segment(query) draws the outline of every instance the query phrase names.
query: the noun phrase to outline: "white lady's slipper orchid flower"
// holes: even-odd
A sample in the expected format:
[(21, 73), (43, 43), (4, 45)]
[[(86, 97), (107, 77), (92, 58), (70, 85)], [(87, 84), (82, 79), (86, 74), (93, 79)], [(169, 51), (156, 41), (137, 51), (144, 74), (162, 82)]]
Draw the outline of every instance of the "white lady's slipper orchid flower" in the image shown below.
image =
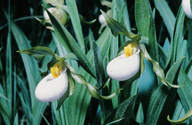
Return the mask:
[(51, 73), (41, 80), (37, 86), (35, 90), (35, 95), (38, 100), (44, 102), (50, 102), (54, 101), (58, 99), (65, 94), (65, 93), (68, 89), (68, 77), (66, 71), (67, 70), (62, 64), (62, 62), (58, 61), (60, 62), (56, 63), (52, 68), (51, 66)]
[(125, 47), (124, 48), (124, 53), (121, 55), (115, 58), (108, 63), (107, 68), (107, 72), (109, 76), (113, 79), (120, 81), (124, 81), (127, 80), (132, 77), (139, 71), (140, 67), (140, 50), (138, 49), (132, 43)]
[(182, 6), (183, 10), (188, 18), (192, 19), (192, 13), (190, 0), (182, 0)]
[[(105, 17), (104, 18), (103, 14), (100, 14), (98, 19), (101, 24), (107, 25), (107, 23)], [(107, 11), (107, 15), (110, 16), (111, 16), (111, 9)]]
[(102, 24), (106, 22), (105, 18), (101, 13), (99, 16), (99, 22)]
[[(51, 7), (52, 8), (48, 8), (48, 11), (52, 13), (64, 26), (67, 22), (67, 13), (63, 10), (59, 8), (55, 8)], [(44, 18), (48, 21), (46, 22), (51, 23), (50, 19), (47, 12), (45, 10), (44, 12)]]

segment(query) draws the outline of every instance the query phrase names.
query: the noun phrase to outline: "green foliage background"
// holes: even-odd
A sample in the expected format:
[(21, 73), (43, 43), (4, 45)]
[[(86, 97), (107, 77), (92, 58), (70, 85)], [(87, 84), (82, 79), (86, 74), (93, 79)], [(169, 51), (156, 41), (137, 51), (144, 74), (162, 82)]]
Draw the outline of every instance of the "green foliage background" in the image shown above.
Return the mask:
[[(119, 0), (107, 1), (112, 5), (111, 8), (104, 5), (102, 0), (65, 0), (65, 4), (68, 8), (68, 22), (65, 27), (61, 26), (57, 20), (51, 19), (53, 24), (54, 32), (48, 29), (34, 18), (37, 17), (43, 20), (43, 10), (42, 3), (46, 8), (51, 7), (44, 2), (46, 1), (32, 0), (10, 0), (6, 1), (1, 0), (0, 5), (0, 67), (0, 124), (11, 125), (30, 124), (37, 125), (41, 124), (78, 125), (84, 125), (117, 124), (121, 125), (128, 124), (144, 124), (148, 125), (163, 124), (172, 124), (167, 119), (168, 114), (171, 120), (177, 120), (182, 118), (188, 113), (189, 118), (181, 124), (192, 124), (190, 109), (192, 104), (192, 69), (191, 49), (192, 20), (186, 17), (181, 7), (181, 0)], [(96, 99), (90, 95), (86, 86), (75, 82), (75, 89), (73, 95), (67, 98), (58, 110), (56, 110), (59, 101), (48, 103), (39, 102), (35, 97), (34, 92), (36, 86), (41, 79), (40, 73), (47, 70), (47, 63), (53, 58), (49, 56), (44, 57), (39, 61), (35, 60), (34, 57), (18, 53), (16, 51), (30, 48), (35, 46), (46, 46), (61, 57), (71, 57), (67, 61), (76, 72), (84, 77), (88, 83), (98, 88), (107, 82), (107, 87), (96, 91), (102, 95), (110, 95), (121, 87), (121, 85), (127, 85), (123, 90), (119, 90), (114, 98), (110, 100)], [(101, 13), (100, 9), (106, 12), (111, 9), (111, 17), (117, 21), (124, 24), (128, 32), (130, 32), (141, 35), (140, 43), (144, 45), (151, 58), (147, 58), (146, 53), (141, 57), (144, 57), (145, 69), (141, 77), (134, 81), (131, 80), (120, 82), (109, 78), (106, 73), (106, 69), (107, 63), (117, 55), (122, 45), (130, 39), (122, 34), (115, 36), (114, 37), (109, 27), (105, 27), (101, 34), (98, 33), (100, 29), (101, 25), (98, 20), (98, 18)], [(184, 83), (186, 84), (179, 88), (172, 88), (163, 84), (161, 77), (157, 77), (156, 74), (160, 69), (152, 69), (157, 61), (165, 74), (165, 81), (178, 86)], [(91, 24), (80, 22), (79, 14), (83, 16), (84, 20), (89, 21), (97, 19), (97, 21)]]

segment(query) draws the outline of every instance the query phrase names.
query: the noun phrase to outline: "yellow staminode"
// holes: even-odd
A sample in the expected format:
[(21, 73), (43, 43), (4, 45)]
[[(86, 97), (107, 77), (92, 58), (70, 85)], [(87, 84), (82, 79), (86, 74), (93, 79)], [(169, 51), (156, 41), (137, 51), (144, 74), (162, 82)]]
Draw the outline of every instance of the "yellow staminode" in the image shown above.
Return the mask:
[(63, 61), (60, 61), (58, 62), (52, 67), (50, 67), (50, 70), (54, 78), (57, 78), (63, 70), (64, 69), (63, 66), (64, 68)]
[(133, 53), (133, 48), (135, 48), (135, 45), (132, 43), (131, 43), (125, 47), (124, 48), (124, 52), (126, 56), (127, 57), (131, 56)]

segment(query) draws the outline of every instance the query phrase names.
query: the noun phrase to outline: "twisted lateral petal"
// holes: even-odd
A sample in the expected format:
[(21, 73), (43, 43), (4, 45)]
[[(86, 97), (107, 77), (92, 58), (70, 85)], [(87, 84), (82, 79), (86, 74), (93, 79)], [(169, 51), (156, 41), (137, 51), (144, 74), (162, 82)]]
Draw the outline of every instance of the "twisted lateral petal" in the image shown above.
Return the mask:
[(68, 87), (68, 77), (65, 69), (57, 78), (54, 78), (51, 73), (41, 80), (37, 86), (35, 90), (35, 95), (38, 100), (44, 102), (50, 102), (54, 101), (58, 99), (67, 91)]
[(132, 55), (128, 57), (127, 58), (125, 54), (123, 54), (115, 58), (108, 63), (107, 68), (107, 72), (110, 77), (116, 80), (120, 81), (124, 81), (132, 77), (139, 71), (140, 65), (140, 53), (139, 55), (140, 50), (138, 48), (138, 51)]
[(185, 13), (188, 18), (192, 19), (192, 13), (190, 0), (182, 0), (182, 9), (183, 9)]

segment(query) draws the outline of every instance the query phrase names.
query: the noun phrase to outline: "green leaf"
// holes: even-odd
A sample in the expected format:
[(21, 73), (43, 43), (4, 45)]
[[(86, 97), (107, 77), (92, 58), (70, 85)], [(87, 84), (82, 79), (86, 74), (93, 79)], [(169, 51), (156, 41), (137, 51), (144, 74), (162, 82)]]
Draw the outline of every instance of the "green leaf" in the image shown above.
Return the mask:
[[(178, 75), (178, 71), (180, 71), (180, 68), (182, 63), (185, 58), (184, 56), (183, 58), (182, 58), (174, 63), (171, 67), (167, 72), (166, 76), (166, 80), (171, 83), (174, 81), (177, 81)], [(183, 83), (185, 82), (184, 80)]]
[(148, 38), (149, 34), (150, 20), (150, 19), (152, 15), (151, 9), (148, 1), (146, 0), (135, 0), (135, 18), (138, 31), (141, 36), (144, 36)]
[(47, 55), (54, 57), (55, 57), (55, 56), (54, 52), (50, 49), (46, 47), (42, 46), (36, 46), (28, 49), (17, 51), (17, 52), (29, 55), (29, 56), (33, 56), (35, 59), (39, 60), (43, 57)]
[[(123, 1), (125, 2), (125, 9), (123, 14), (123, 18), (124, 22), (123, 20), (125, 26), (126, 26), (128, 31), (131, 31), (130, 21), (129, 14), (128, 10), (130, 10), (128, 8), (127, 1)], [(126, 42), (128, 39), (125, 39)]]
[(164, 66), (165, 62), (166, 64), (167, 56), (167, 52), (163, 47), (158, 44), (159, 53), (161, 54), (159, 54), (161, 59), (160, 64), (164, 70), (165, 67)]
[[(32, 123), (36, 124), (40, 124), (41, 118), (41, 113), (43, 113), (45, 111), (46, 103), (39, 102), (35, 97), (35, 92), (34, 94), (35, 87), (40, 80), (40, 75), (37, 62), (34, 58), (30, 58), (29, 56), (22, 54), (21, 55), (23, 62), (27, 77), (29, 88), (30, 93), (31, 105), (32, 109), (28, 108), (28, 114), (31, 112), (34, 118), (31, 122), (32, 125)], [(20, 51), (21, 50), (32, 48), (31, 47), (30, 43), (29, 45), (29, 40), (27, 39), (25, 35), (17, 25), (11, 21), (11, 29), (16, 42)], [(32, 118), (28, 117), (29, 115), (27, 115), (27, 118), (30, 119)], [(24, 106), (23, 104), (22, 106)], [(36, 110), (37, 109), (39, 110)]]
[(192, 58), (191, 58), (188, 63), (186, 69), (185, 67), (185, 72), (191, 81), (192, 79)]
[(10, 100), (4, 96), (4, 95), (0, 93), (0, 97), (8, 101), (9, 103), (10, 101)]
[[(1, 100), (0, 103), (1, 101), (0, 106), (0, 111), (2, 115), (4, 122), (9, 125), (12, 124), (10, 122), (9, 111), (6, 109), (9, 108), (8, 105), (8, 103), (11, 103), (7, 101), (8, 100), (2, 99)], [(0, 92), (5, 98), (5, 93), (3, 88), (0, 83)]]
[[(192, 90), (191, 92), (192, 88), (192, 83), (187, 76), (183, 70), (181, 70), (178, 78), (178, 83), (181, 84), (186, 81), (186, 84), (182, 87), (177, 90), (178, 92), (178, 94), (180, 98), (182, 104), (185, 111), (186, 112), (188, 112), (190, 109), (192, 102), (192, 97), (191, 99), (192, 95)], [(189, 122), (191, 123), (192, 122), (192, 118), (189, 118)]]
[(177, 53), (176, 60), (176, 61), (184, 57), (185, 55), (187, 57), (188, 48), (187, 50), (188, 45), (187, 40), (184, 40), (180, 41), (180, 43), (178, 49), (179, 53)]
[(102, 85), (104, 78), (104, 71), (102, 59), (100, 52), (100, 50), (96, 43), (93, 41), (93, 46), (92, 46), (94, 54), (94, 61), (96, 74), (97, 84), (98, 82), (97, 86), (98, 88)]
[(67, 60), (74, 59), (72, 60), (77, 60), (78, 62), (78, 60), (77, 56), (73, 53), (69, 53), (67, 54), (63, 57)]
[(133, 96), (129, 98), (123, 102), (116, 108), (113, 111), (108, 117), (105, 121), (104, 124), (108, 125), (116, 123), (114, 124), (116, 125), (122, 125), (129, 124), (129, 120), (130, 121), (133, 109), (133, 107), (137, 98), (136, 94), (135, 96)]
[(137, 34), (137, 35), (127, 31), (126, 27), (121, 23), (115, 20), (109, 16), (104, 12), (101, 10), (102, 13), (106, 20), (108, 25), (111, 30), (112, 33), (115, 37), (120, 34), (123, 34), (134, 41), (139, 41), (141, 39), (140, 35)]
[(145, 119), (145, 124), (165, 124), (167, 122), (165, 113), (166, 114), (169, 113), (170, 109), (172, 106), (172, 102), (176, 94), (176, 89), (169, 88), (161, 84), (151, 93), (150, 97), (146, 98), (146, 100), (143, 106)]
[[(160, 85), (152, 94), (150, 98), (149, 104), (145, 105), (149, 107), (147, 114), (149, 118), (147, 118), (147, 122), (146, 124), (150, 123), (153, 124), (166, 124), (166, 122), (168, 121), (164, 120), (166, 114), (168, 114), (172, 105), (170, 105), (174, 99), (177, 93), (176, 94), (176, 89), (169, 88), (165, 88), (165, 86)], [(167, 81), (170, 83), (173, 83), (178, 78), (177, 73), (180, 70), (178, 70), (181, 65), (183, 59), (181, 59), (179, 60), (173, 64), (173, 65), (167, 73), (166, 80)], [(179, 88), (180, 89), (183, 87)], [(156, 107), (158, 108), (155, 108)]]
[(184, 25), (185, 13), (183, 11), (181, 5), (178, 11), (175, 24), (173, 37), (171, 41), (171, 46), (170, 51), (171, 51), (168, 56), (168, 58), (166, 62), (166, 68), (168, 65), (170, 61), (170, 65), (172, 65), (177, 59), (177, 53), (179, 52), (178, 49), (180, 46), (179, 47), (180, 41), (184, 40), (183, 39), (183, 30), (184, 26), (183, 23)]
[(157, 43), (156, 32), (154, 20), (152, 14), (152, 12), (150, 4), (148, 0), (135, 0), (135, 17), (136, 23), (138, 30), (139, 34), (142, 36), (148, 37), (149, 45), (146, 46), (147, 50), (148, 50), (149, 54), (152, 58), (158, 62), (159, 62), (159, 56)]
[(18, 112), (17, 112), (14, 118), (14, 120), (13, 124), (15, 125), (19, 125), (19, 123)]
[(168, 3), (164, 0), (154, 0), (155, 5), (160, 14), (163, 19), (165, 25), (169, 33), (169, 35), (172, 39), (174, 29), (175, 21), (175, 17), (173, 13), (168, 5)]
[(68, 9), (68, 13), (70, 17), (73, 27), (76, 38), (83, 53), (85, 53), (85, 47), (83, 35), (82, 30), (80, 19), (77, 7), (76, 2), (75, 0), (66, 0), (66, 2)]
[[(94, 57), (94, 61), (96, 74), (96, 78), (97, 82), (96, 87), (98, 88), (103, 86), (104, 80), (105, 79), (104, 75), (104, 71), (102, 59), (101, 55), (100, 50), (96, 43), (93, 41), (92, 45)], [(100, 98), (99, 103), (101, 109), (102, 115), (103, 120), (105, 120), (107, 116), (108, 116), (112, 109), (112, 104), (111, 100), (106, 101), (106, 100), (101, 99)], [(104, 93), (108, 94), (108, 88), (104, 88), (103, 90), (99, 89), (97, 91), (101, 96)]]
[(66, 50), (69, 52), (71, 52), (70, 48), (72, 48), (73, 51), (76, 56), (77, 56), (79, 64), (88, 72), (94, 77), (95, 77), (95, 73), (93, 68), (91, 64), (88, 59), (80, 48), (76, 41), (75, 40), (72, 36), (62, 24), (45, 8), (45, 9), (47, 12), (50, 18), (55, 32), (57, 37), (62, 44), (63, 42), (64, 47), (66, 47)]
[[(68, 125), (66, 124), (74, 125), (78, 124), (79, 125), (84, 125), (85, 123), (86, 116), (90, 114), (88, 114), (89, 105), (86, 104), (90, 104), (92, 97), (87, 90), (87, 88), (85, 85), (79, 84), (75, 84), (76, 89), (75, 90), (72, 96), (71, 96), (64, 101), (63, 104), (57, 112), (56, 109), (57, 105), (57, 101), (53, 102), (52, 103), (53, 108), (56, 120), (57, 120), (58, 125)], [(96, 42), (99, 48), (100, 48), (102, 59), (105, 59), (108, 52), (109, 41), (110, 29), (108, 28), (106, 28), (99, 38), (98, 38)], [(94, 87), (96, 84), (96, 80), (90, 75), (81, 67), (80, 68), (76, 61), (72, 60), (67, 60), (65, 61), (69, 61), (69, 63), (74, 69), (76, 71), (80, 74), (86, 78), (87, 82), (91, 83)], [(57, 44), (60, 42), (54, 38), (54, 40), (58, 48), (60, 48), (62, 49), (59, 49), (59, 53), (60, 57), (64, 57), (62, 56), (67, 54), (67, 53), (66, 49), (60, 44)], [(93, 60), (93, 51), (91, 50), (87, 52), (87, 57), (92, 64), (94, 63)], [(98, 112), (99, 112), (100, 115), (100, 109)], [(108, 101), (110, 100), (105, 100)]]

